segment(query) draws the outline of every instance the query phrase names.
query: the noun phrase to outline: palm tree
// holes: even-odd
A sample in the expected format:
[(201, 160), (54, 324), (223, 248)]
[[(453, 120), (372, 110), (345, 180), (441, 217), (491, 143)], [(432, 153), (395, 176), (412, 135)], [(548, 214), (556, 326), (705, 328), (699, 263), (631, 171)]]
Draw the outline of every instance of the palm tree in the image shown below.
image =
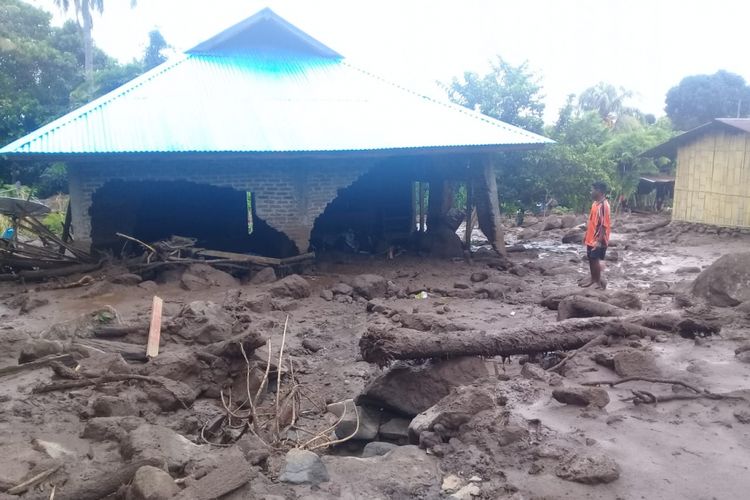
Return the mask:
[(578, 107), (581, 112), (596, 111), (604, 122), (613, 127), (619, 116), (626, 114), (631, 110), (624, 105), (626, 100), (632, 97), (632, 93), (621, 87), (616, 87), (610, 83), (601, 82), (582, 92), (579, 98)]
[[(103, 13), (104, 7), (104, 0), (54, 0), (56, 6), (67, 13), (73, 7), (75, 11), (76, 17), (82, 29), (84, 45), (84, 74), (87, 81), (91, 82), (93, 75), (93, 41), (92, 37), (93, 21), (93, 12)], [(137, 4), (137, 0), (131, 0), (131, 8)]]

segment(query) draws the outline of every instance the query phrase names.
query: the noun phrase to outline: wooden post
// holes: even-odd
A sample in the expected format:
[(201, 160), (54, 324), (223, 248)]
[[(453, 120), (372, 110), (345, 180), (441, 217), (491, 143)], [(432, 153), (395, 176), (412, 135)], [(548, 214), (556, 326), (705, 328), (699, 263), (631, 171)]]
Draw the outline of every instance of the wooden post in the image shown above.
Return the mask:
[(471, 247), (471, 238), (473, 230), (473, 184), (470, 172), (466, 182), (466, 213), (465, 244), (466, 248), (470, 253)]
[(502, 222), (499, 207), (499, 202), (495, 172), (490, 158), (486, 157), (479, 160), (476, 165), (472, 162), (472, 167), (476, 167), (477, 190), (475, 194), (475, 201), (477, 208), (479, 227), (492, 245), (494, 250), (506, 258), (507, 254), (504, 243)]
[(152, 313), (146, 352), (147, 357), (152, 358), (157, 356), (159, 352), (160, 333), (161, 329), (162, 317), (163, 301), (160, 297), (154, 296), (153, 300)]
[(425, 229), (425, 206), (424, 199), (425, 193), (424, 184), (421, 180), (419, 183), (419, 231), (424, 233)]
[[(71, 206), (71, 202), (69, 198), (63, 227), (62, 240), (63, 243), (68, 243), (70, 239), (70, 232), (72, 220)], [(64, 254), (66, 249), (64, 245), (60, 245), (58, 254)]]

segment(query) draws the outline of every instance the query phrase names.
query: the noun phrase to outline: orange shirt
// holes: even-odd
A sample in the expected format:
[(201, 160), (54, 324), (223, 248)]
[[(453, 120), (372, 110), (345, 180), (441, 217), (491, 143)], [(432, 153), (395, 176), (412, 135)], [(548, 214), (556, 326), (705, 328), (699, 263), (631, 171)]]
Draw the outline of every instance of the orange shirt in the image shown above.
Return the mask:
[(602, 201), (598, 201), (593, 202), (588, 220), (584, 243), (588, 246), (594, 247), (603, 235), (603, 242), (605, 246), (608, 244), (611, 231), (610, 206), (607, 200), (603, 199)]

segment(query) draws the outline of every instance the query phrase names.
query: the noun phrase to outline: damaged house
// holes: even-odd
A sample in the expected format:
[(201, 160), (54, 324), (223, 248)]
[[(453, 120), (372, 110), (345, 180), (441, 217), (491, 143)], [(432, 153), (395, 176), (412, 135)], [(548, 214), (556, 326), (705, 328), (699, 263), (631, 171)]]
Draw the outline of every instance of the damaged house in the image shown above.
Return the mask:
[[(62, 117), (0, 150), (8, 159), (64, 162), (68, 164), (73, 232), (77, 243), (95, 248), (118, 248), (117, 231), (147, 242), (175, 235), (195, 237), (203, 247), (283, 257), (344, 243), (373, 252), (410, 240), (416, 233), (433, 242), (460, 244), (454, 228), (444, 221), (452, 203), (451, 186), (467, 182), (482, 230), (499, 250), (503, 243), (492, 155), (502, 150), (538, 148), (552, 141), (456, 105), (437, 101), (410, 91), (347, 63), (344, 57), (265, 9), (106, 95)], [(429, 186), (429, 203), (420, 194)]]

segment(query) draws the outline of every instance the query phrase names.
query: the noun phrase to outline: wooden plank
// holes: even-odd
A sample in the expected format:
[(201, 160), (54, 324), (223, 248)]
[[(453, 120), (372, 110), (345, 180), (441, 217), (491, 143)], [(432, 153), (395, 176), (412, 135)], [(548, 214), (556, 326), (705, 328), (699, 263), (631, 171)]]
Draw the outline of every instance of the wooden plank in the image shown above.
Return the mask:
[(220, 259), (226, 259), (235, 262), (247, 262), (260, 265), (277, 266), (282, 264), (281, 259), (251, 255), (214, 250), (200, 249), (196, 249), (194, 256), (210, 257)]
[(159, 352), (159, 346), (162, 318), (163, 300), (159, 297), (154, 295), (153, 302), (152, 313), (148, 339), (146, 355), (150, 358), (156, 357)]
[(47, 366), (53, 362), (59, 362), (65, 364), (70, 364), (75, 362), (74, 358), (69, 354), (62, 354), (60, 355), (53, 355), (42, 358), (26, 363), (0, 368), (0, 376), (3, 376), (13, 374), (24, 371), (37, 369), (38, 368)]
[(287, 265), (314, 259), (316, 256), (315, 252), (311, 252), (303, 254), (282, 259), (281, 260), (281, 265)]

